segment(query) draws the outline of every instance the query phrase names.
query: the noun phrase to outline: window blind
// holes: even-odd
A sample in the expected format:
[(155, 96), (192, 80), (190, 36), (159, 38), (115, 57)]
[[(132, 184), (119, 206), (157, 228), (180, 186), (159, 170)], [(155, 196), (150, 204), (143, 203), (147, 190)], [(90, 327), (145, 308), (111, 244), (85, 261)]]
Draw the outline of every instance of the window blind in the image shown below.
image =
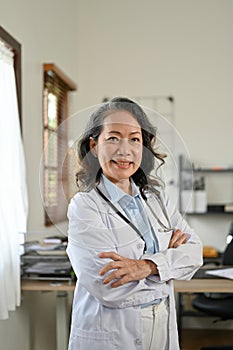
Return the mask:
[(76, 84), (71, 81), (64, 73), (53, 64), (44, 64), (44, 94), (43, 98), (44, 104), (44, 173), (44, 194), (45, 216), (45, 225), (51, 225), (66, 220), (66, 216), (69, 196), (68, 177), (67, 144), (68, 146), (68, 124), (67, 120), (68, 114), (68, 92), (76, 90)]

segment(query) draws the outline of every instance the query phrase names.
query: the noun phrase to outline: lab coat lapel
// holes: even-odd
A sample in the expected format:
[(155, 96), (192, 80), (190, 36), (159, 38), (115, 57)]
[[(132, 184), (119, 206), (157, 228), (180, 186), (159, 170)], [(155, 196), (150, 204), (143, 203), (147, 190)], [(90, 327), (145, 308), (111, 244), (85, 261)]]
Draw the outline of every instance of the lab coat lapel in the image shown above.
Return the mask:
[[(102, 197), (98, 194), (97, 194), (100, 198), (100, 199), (108, 214), (112, 215), (117, 216), (116, 212)], [(105, 188), (102, 181), (101, 180), (98, 186), (99, 190), (111, 201), (110, 197)], [(126, 215), (124, 211), (121, 207), (118, 202), (114, 202), (113, 204), (119, 212), (120, 211), (125, 217)], [(120, 217), (118, 218), (121, 220), (123, 220)]]
[[(166, 218), (160, 205), (158, 201), (153, 194), (149, 194), (147, 198), (147, 201), (148, 205), (146, 204), (144, 204), (146, 212), (147, 213), (151, 223), (153, 227), (160, 228), (161, 228), (158, 222), (158, 218), (157, 220), (158, 217), (160, 221), (166, 225), (168, 225)], [(153, 210), (153, 211), (156, 215), (156, 216), (154, 215), (149, 207), (150, 206)], [(157, 219), (156, 217), (157, 215)]]

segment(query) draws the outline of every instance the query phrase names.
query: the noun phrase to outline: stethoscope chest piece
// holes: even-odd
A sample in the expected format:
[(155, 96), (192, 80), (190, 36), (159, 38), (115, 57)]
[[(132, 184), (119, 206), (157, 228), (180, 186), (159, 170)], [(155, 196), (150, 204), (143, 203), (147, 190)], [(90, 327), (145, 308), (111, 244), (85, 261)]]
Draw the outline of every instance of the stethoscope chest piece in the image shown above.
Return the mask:
[(167, 233), (172, 231), (173, 232), (177, 229), (175, 227), (171, 227), (171, 228), (164, 229), (160, 228), (159, 227), (158, 232), (163, 233)]

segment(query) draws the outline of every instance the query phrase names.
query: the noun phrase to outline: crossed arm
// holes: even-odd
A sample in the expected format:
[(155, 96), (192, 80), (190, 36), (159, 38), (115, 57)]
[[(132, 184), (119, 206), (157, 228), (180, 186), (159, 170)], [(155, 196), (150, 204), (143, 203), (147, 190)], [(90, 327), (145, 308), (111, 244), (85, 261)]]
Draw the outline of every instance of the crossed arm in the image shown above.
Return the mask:
[[(103, 284), (111, 283), (111, 288), (116, 288), (129, 282), (134, 281), (142, 280), (150, 275), (158, 275), (158, 270), (156, 264), (149, 260), (139, 260), (126, 258), (117, 254), (116, 252), (104, 252), (99, 254), (99, 258), (109, 258), (113, 260), (105, 265), (99, 272), (100, 276), (105, 276), (103, 280)], [(175, 230), (172, 234), (168, 247), (168, 248), (176, 248), (182, 244), (186, 243), (188, 235), (180, 230)], [(108, 274), (107, 274), (110, 270), (115, 270)]]

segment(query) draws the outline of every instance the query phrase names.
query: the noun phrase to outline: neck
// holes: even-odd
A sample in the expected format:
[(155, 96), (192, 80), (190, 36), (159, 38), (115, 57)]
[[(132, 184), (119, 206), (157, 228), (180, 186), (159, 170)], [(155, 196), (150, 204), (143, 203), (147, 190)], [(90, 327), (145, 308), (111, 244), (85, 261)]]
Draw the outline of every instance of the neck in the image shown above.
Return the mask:
[(118, 180), (117, 180), (113, 178), (107, 177), (109, 181), (110, 180), (113, 183), (123, 191), (128, 194), (131, 195), (132, 195), (132, 190), (131, 183), (129, 178)]
[(125, 179), (127, 180), (121, 180), (117, 182), (115, 182), (116, 187), (117, 186), (123, 191), (130, 195), (132, 195), (132, 189), (131, 184), (129, 180), (130, 179)]

